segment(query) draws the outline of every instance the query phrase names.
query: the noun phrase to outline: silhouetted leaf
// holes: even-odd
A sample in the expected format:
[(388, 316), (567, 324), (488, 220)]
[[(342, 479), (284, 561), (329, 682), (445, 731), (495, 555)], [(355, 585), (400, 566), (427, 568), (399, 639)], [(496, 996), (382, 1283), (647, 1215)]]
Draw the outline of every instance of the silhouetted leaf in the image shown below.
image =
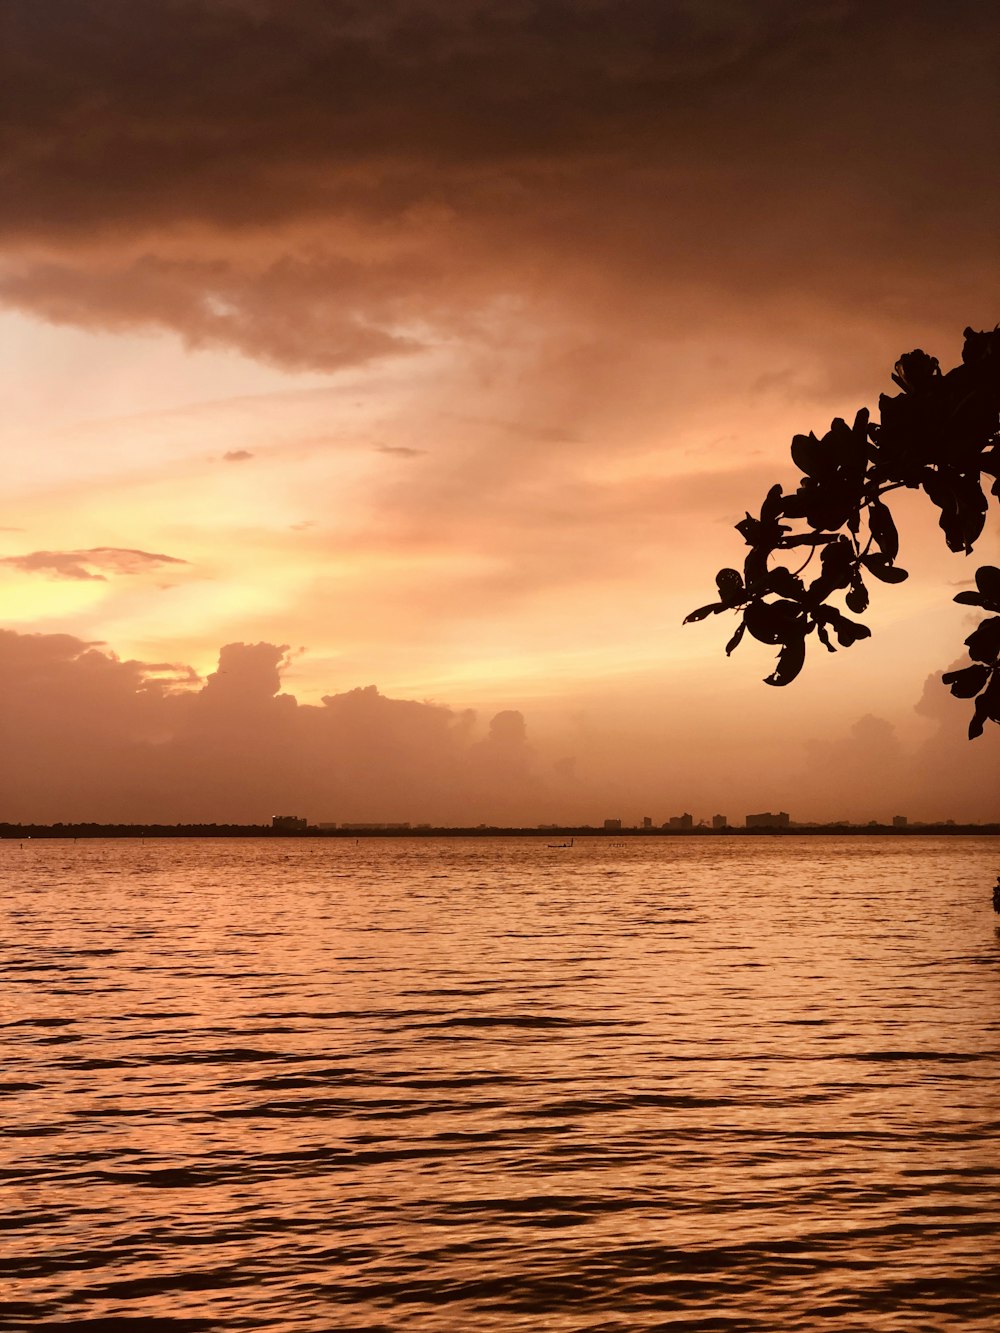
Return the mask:
[(778, 657), (775, 669), (770, 676), (765, 678), (765, 683), (775, 686), (783, 686), (788, 684), (797, 677), (803, 667), (805, 658), (805, 635), (798, 635), (784, 645)]
[(1000, 601), (1000, 568), (988, 565), (984, 565), (977, 569), (975, 576), (976, 583), (979, 590), (984, 596), (993, 600)]
[(748, 511), (746, 513), (745, 518), (735, 525), (736, 531), (740, 533), (749, 544), (753, 545), (757, 533), (760, 531), (761, 527), (759, 520), (753, 518)]
[(990, 666), (982, 664), (975, 664), (966, 668), (944, 673), (942, 677), (942, 682), (950, 687), (951, 692), (955, 697), (964, 698), (970, 698), (978, 694), (990, 677)]
[(852, 580), (850, 589), (845, 597), (845, 602), (849, 610), (858, 614), (863, 613), (869, 605), (869, 597), (866, 587), (857, 573)]
[(878, 399), (881, 418), (874, 455), (875, 470), (880, 481), (901, 482), (908, 486), (918, 485), (923, 468), (929, 459), (925, 415), (922, 403), (903, 394), (894, 396), (882, 394)]
[(701, 621), (711, 614), (717, 614), (724, 610), (729, 609), (722, 603), (714, 603), (699, 608), (693, 611), (686, 616), (682, 623), (685, 624)]
[(926, 469), (922, 476), (922, 485), (928, 496), (941, 511), (940, 522), (949, 550), (971, 552), (973, 544), (981, 534), (987, 511), (987, 503), (978, 478), (950, 469)]
[(898, 584), (908, 579), (908, 571), (893, 565), (886, 556), (875, 554), (870, 554), (860, 558), (862, 563), (877, 579), (889, 584)]
[(965, 641), (971, 658), (976, 662), (994, 663), (1000, 655), (1000, 615), (984, 620)]
[(847, 647), (860, 640), (865, 639), (871, 636), (871, 631), (869, 627), (863, 624), (846, 619), (834, 628), (841, 647)]
[(744, 573), (748, 596), (752, 593), (759, 595), (767, 581), (768, 575), (768, 565), (771, 549), (767, 547), (754, 547), (748, 554), (744, 563)]
[(898, 533), (891, 513), (885, 504), (875, 498), (870, 504), (868, 514), (871, 533), (882, 552), (889, 560), (894, 560), (899, 549)]
[(852, 543), (842, 536), (834, 543), (826, 547), (821, 554), (822, 568), (827, 578), (835, 581), (835, 586), (845, 586), (850, 582), (855, 566), (855, 553)]
[(841, 534), (837, 540), (824, 548), (821, 557), (822, 573), (810, 584), (809, 591), (812, 601), (821, 602), (832, 592), (849, 586), (856, 572), (856, 558), (853, 543)]
[(790, 639), (804, 633), (805, 619), (800, 607), (795, 602), (781, 601), (770, 603), (757, 599), (747, 606), (744, 617), (746, 627), (754, 638), (761, 642), (772, 645), (787, 643)]
[(743, 579), (737, 570), (729, 568), (724, 568), (716, 575), (716, 582), (722, 604), (727, 607), (736, 607), (745, 599), (745, 593)]
[(782, 488), (780, 484), (775, 484), (769, 489), (761, 509), (761, 522), (767, 522), (775, 520), (782, 513)]
[(975, 576), (977, 587), (983, 598), (983, 605), (988, 609), (1000, 611), (1000, 568), (987, 565), (979, 568), (976, 572)]
[(811, 431), (809, 435), (798, 434), (793, 437), (790, 453), (793, 461), (802, 473), (808, 476), (812, 476), (822, 473), (823, 469), (822, 456), (822, 446), (815, 435)]
[(979, 606), (986, 610), (1000, 612), (1000, 569), (993, 566), (982, 566), (976, 572), (975, 577), (977, 591), (970, 590), (957, 594), (953, 600), (961, 604)]
[(819, 639), (826, 649), (831, 653), (837, 651), (830, 639), (826, 626), (820, 621), (814, 621), (815, 627)]
[(831, 424), (831, 428), (822, 442), (835, 454), (837, 471), (843, 480), (856, 487), (863, 479), (867, 457), (867, 412), (863, 409), (857, 415), (853, 428), (848, 426), (842, 418), (835, 418)]
[(812, 613), (818, 625), (822, 623), (830, 625), (833, 629), (841, 646), (848, 647), (858, 640), (870, 637), (871, 632), (868, 626), (851, 620), (834, 607), (821, 606), (814, 609)]
[(736, 631), (726, 645), (725, 650), (727, 657), (737, 648), (744, 635), (746, 627), (742, 621)]
[(784, 566), (777, 566), (770, 571), (768, 579), (768, 590), (782, 597), (796, 600), (800, 598), (804, 591), (804, 585), (798, 577)]
[(846, 524), (857, 526), (860, 501), (858, 484), (855, 480), (845, 476), (837, 469), (820, 479), (805, 477), (794, 497), (790, 497), (785, 512), (787, 517), (803, 517), (815, 531), (833, 531)]
[(895, 366), (895, 373), (890, 377), (907, 393), (924, 393), (929, 390), (934, 380), (941, 376), (939, 361), (925, 353), (919, 348), (912, 352), (901, 357)]
[(987, 716), (995, 722), (1000, 723), (1000, 673), (995, 669), (985, 690), (980, 696)]
[(987, 705), (984, 699), (984, 695), (980, 695), (976, 700), (973, 718), (969, 726), (968, 735), (970, 740), (977, 738), (983, 734), (985, 723), (987, 719)]
[(998, 327), (991, 331), (976, 331), (969, 327), (963, 331), (964, 343), (962, 357), (963, 363), (969, 365), (988, 361), (991, 355), (995, 354), (998, 341), (997, 337)]
[(769, 489), (761, 508), (760, 518), (756, 519), (748, 512), (743, 520), (734, 526), (748, 544), (755, 548), (765, 548), (769, 551), (775, 548), (784, 534), (790, 531), (787, 525), (783, 525), (778, 522), (778, 517), (782, 512), (783, 498), (780, 485), (776, 484)]

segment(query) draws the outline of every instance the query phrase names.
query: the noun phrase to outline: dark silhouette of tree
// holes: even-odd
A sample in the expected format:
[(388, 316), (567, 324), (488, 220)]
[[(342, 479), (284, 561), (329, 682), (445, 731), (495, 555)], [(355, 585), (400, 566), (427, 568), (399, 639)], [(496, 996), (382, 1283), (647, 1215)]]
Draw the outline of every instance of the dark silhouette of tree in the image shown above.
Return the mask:
[[(902, 392), (879, 398), (880, 423), (870, 421), (868, 409), (860, 409), (851, 428), (839, 417), (823, 437), (795, 435), (790, 455), (802, 474), (797, 489), (785, 495), (778, 484), (769, 490), (757, 518), (749, 514), (735, 527), (750, 548), (742, 570), (723, 568), (716, 577), (719, 599), (688, 614), (684, 624), (728, 611), (740, 614), (740, 623), (725, 648), (729, 656), (746, 633), (779, 649), (776, 667), (765, 683), (782, 687), (795, 679), (804, 664), (807, 638), (813, 634), (831, 652), (871, 635), (868, 626), (848, 616), (830, 600), (841, 595), (848, 611), (859, 616), (868, 606), (867, 578), (895, 585), (907, 579), (907, 571), (896, 564), (900, 539), (885, 495), (903, 487), (922, 490), (940, 511), (940, 524), (949, 550), (969, 554), (983, 530), (989, 503), (982, 486), (992, 478), (991, 495), (1000, 502), (1000, 326), (989, 332), (966, 331), (961, 365), (942, 375), (938, 360), (918, 349), (899, 358), (892, 378)], [(987, 719), (1000, 724), (1000, 614), (985, 618), (965, 641), (971, 664), (942, 676), (956, 697), (976, 699), (968, 737), (980, 737)], [(954, 601), (1000, 613), (1000, 569), (987, 565), (975, 571), (976, 591), (961, 592)], [(784, 562), (792, 551), (807, 556), (797, 569)], [(804, 575), (819, 551), (819, 568), (810, 581)]]

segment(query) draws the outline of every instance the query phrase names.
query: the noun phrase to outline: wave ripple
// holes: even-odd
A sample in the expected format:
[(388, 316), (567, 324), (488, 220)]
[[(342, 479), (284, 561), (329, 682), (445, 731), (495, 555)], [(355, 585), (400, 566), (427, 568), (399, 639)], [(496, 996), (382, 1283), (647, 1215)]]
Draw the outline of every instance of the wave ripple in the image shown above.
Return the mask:
[(767, 1330), (988, 1330), (1000, 1323), (1000, 948), (988, 902), (997, 857), (991, 839), (580, 840), (565, 850), (527, 839), (1, 843), (0, 1015), (0, 1232), (4, 1328), (322, 1333), (328, 1330)]

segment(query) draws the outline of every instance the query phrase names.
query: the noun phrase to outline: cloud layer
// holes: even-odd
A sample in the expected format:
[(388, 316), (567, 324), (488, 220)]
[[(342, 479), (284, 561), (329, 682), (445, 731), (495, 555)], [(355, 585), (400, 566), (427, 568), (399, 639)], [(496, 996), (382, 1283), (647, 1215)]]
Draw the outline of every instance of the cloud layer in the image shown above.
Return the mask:
[(35, 551), (27, 554), (0, 558), (0, 565), (23, 572), (43, 574), (53, 578), (85, 581), (106, 581), (107, 574), (138, 574), (169, 565), (186, 565), (186, 561), (172, 556), (135, 549), (108, 547), (96, 547), (84, 550), (56, 551)]
[(477, 736), (474, 715), (439, 705), (386, 698), (373, 685), (325, 697), (320, 707), (299, 706), (291, 695), (280, 693), (280, 672), (287, 663), (287, 648), (269, 644), (230, 644), (222, 649), (217, 670), (196, 688), (189, 668), (119, 660), (96, 645), (65, 635), (20, 635), (0, 630), (0, 693), (5, 752), (0, 798), (4, 819), (265, 822), (280, 809), (302, 809), (314, 820), (447, 822), (460, 817), (527, 818), (542, 789), (519, 714), (500, 713), (483, 739)]
[(49, 320), (107, 329), (170, 328), (195, 346), (226, 345), (288, 367), (341, 368), (448, 336), (487, 338), (516, 320), (622, 321), (649, 335), (755, 317), (857, 320), (859, 302), (886, 319), (975, 320), (968, 301), (989, 276), (997, 181), (988, 170), (998, 25), (989, 5), (840, 1), (808, 6), (773, 0), (746, 7), (692, 0), (531, 0), (515, 6), (398, 0), (388, 4), (199, 0), (139, 7), (124, 0), (10, 0), (3, 72), (8, 102), (0, 239), (6, 254), (0, 298)]

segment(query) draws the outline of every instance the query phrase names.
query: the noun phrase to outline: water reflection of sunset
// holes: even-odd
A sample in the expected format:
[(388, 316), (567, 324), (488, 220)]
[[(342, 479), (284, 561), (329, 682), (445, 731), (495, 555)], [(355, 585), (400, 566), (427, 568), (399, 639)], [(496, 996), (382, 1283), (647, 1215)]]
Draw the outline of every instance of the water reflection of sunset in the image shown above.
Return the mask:
[(31, 1238), (13, 1249), (11, 1296), (22, 1312), (53, 1308), (74, 1319), (195, 1318), (266, 1326), (279, 1307), (289, 1328), (318, 1331), (348, 1308), (359, 1327), (396, 1323), (501, 1329), (526, 1318), (567, 1329), (615, 1318), (632, 1328), (661, 1327), (665, 1315), (692, 1322), (706, 1306), (778, 1329), (800, 1327), (821, 1300), (838, 1302), (858, 1327), (897, 1329), (899, 1312), (927, 1327), (948, 1284), (967, 1328), (991, 1327), (980, 1219), (996, 1213), (990, 1062), (997, 1031), (982, 1017), (995, 967), (976, 892), (994, 863), (991, 839), (798, 840), (577, 839), (568, 853), (536, 839), (361, 840), (169, 840), (0, 843), (7, 948), (6, 1077), (18, 1132), (8, 1139), (19, 1186), (10, 1205)]

